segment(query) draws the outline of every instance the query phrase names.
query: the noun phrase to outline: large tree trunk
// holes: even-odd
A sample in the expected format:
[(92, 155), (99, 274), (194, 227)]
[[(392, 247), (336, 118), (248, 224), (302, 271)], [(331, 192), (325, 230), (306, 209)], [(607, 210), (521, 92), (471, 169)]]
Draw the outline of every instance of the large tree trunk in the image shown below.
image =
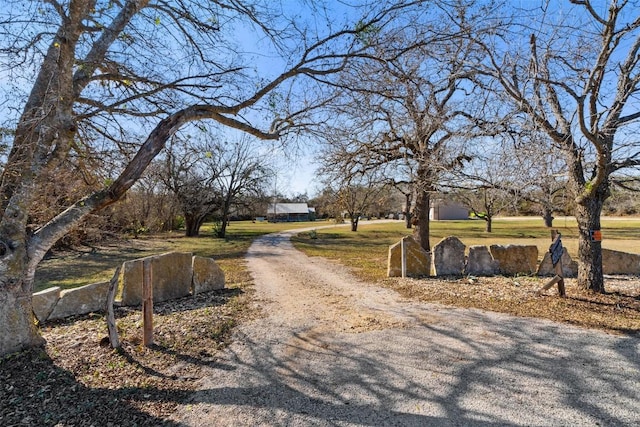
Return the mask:
[(576, 212), (576, 219), (578, 223), (579, 234), (578, 251), (578, 286), (582, 288), (598, 292), (605, 293), (602, 259), (602, 248), (601, 241), (594, 239), (593, 233), (597, 231), (596, 236), (600, 231), (600, 217), (604, 200), (598, 197), (592, 197), (577, 205)]
[(543, 210), (543, 216), (544, 222), (546, 227), (551, 228), (553, 227), (553, 220), (554, 218), (552, 209), (548, 207), (544, 207)]
[(351, 217), (351, 230), (352, 232), (356, 232), (358, 227), (358, 223), (359, 217), (358, 215), (354, 215), (352, 216)]
[(27, 216), (27, 203), (22, 200), (28, 196), (21, 195), (24, 191), (18, 191), (12, 197), (0, 223), (0, 356), (42, 344), (43, 340), (40, 336), (35, 324), (32, 308), (32, 301), (33, 283), (35, 272), (35, 264), (30, 261), (27, 234), (24, 226)]
[(412, 226), (412, 216), (411, 212), (412, 194), (408, 193), (409, 194), (405, 194), (405, 213), (404, 211), (406, 228), (411, 230)]
[(413, 236), (416, 241), (424, 250), (429, 251), (431, 250), (430, 245), (430, 232), (429, 228), (430, 224), (429, 220), (430, 200), (430, 192), (427, 190), (418, 190), (416, 199), (413, 222), (415, 226), (413, 232)]
[(20, 119), (17, 124), (13, 143), (0, 180), (0, 356), (44, 343), (35, 325), (32, 307), (33, 280), (36, 266), (44, 254), (41, 246), (50, 245), (45, 231), (44, 238), (27, 233), (29, 209), (33, 199), (33, 187), (38, 175), (47, 168), (54, 168), (64, 157), (72, 143), (76, 130), (72, 107), (74, 52), (80, 33), (80, 29), (92, 2), (71, 2), (65, 11), (69, 18), (65, 25), (60, 26), (48, 49)]
[(186, 237), (199, 237), (199, 231), (204, 220), (204, 218), (199, 215), (185, 215), (185, 226), (186, 230), (185, 233)]
[(27, 348), (38, 346), (44, 343), (44, 341), (39, 334), (32, 311), (32, 284), (23, 282), (16, 286), (21, 289), (16, 292), (4, 289), (0, 289), (0, 324), (2, 333), (0, 333), (0, 355), (9, 354)]
[(491, 216), (487, 216), (483, 219), (485, 219), (485, 232), (490, 233), (492, 232), (492, 218)]

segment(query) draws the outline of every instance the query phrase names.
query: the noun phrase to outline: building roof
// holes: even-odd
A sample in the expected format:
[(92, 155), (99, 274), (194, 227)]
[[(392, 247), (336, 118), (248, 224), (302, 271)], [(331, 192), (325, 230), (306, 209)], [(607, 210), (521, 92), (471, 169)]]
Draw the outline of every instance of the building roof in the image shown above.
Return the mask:
[(267, 214), (309, 214), (309, 209), (307, 203), (276, 203), (274, 208), (274, 204), (269, 204)]

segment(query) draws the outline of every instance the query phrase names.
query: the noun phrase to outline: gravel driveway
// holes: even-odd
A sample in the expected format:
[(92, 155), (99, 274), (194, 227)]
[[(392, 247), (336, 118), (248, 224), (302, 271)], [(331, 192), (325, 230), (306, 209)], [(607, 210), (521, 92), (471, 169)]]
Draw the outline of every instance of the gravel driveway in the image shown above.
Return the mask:
[(257, 303), (265, 315), (241, 326), (233, 343), (210, 370), (190, 404), (180, 407), (173, 420), (188, 426), (487, 426), (508, 425), (551, 426), (602, 425), (607, 426), (640, 425), (640, 338), (617, 336), (546, 321), (514, 317), (487, 312), (416, 303), (399, 297), (395, 292), (358, 281), (340, 266), (323, 259), (307, 257), (293, 248), (287, 232), (260, 237), (251, 247), (246, 260), (255, 280)]

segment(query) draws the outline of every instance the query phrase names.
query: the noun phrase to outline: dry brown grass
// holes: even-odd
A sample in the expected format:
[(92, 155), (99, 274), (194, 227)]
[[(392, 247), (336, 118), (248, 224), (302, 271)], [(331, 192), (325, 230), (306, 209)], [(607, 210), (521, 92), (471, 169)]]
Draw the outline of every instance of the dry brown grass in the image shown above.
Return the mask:
[[(328, 258), (350, 267), (355, 275), (365, 281), (376, 282), (396, 290), (407, 297), (422, 301), (487, 310), (527, 317), (536, 317), (591, 328), (596, 328), (612, 332), (636, 334), (640, 332), (640, 277), (631, 276), (605, 277), (606, 293), (602, 294), (589, 292), (578, 288), (574, 279), (566, 279), (567, 298), (558, 298), (555, 287), (539, 296), (538, 292), (550, 278), (540, 277), (506, 277), (395, 279), (386, 278), (388, 246), (411, 232), (397, 223), (375, 224), (362, 223), (360, 230), (355, 233), (340, 228), (320, 229), (313, 233), (301, 233), (293, 239), (295, 246), (310, 255)], [(550, 244), (549, 232), (539, 219), (497, 221), (495, 233), (488, 235), (478, 230), (479, 224), (475, 221), (443, 221), (433, 223), (432, 244), (442, 236), (456, 234), (467, 244), (490, 244), (494, 243), (537, 244), (541, 257)], [(638, 219), (608, 220), (608, 246), (618, 249), (640, 247)], [(563, 231), (563, 237), (576, 232), (567, 226)], [(635, 242), (630, 247), (628, 242)]]
[(425, 302), (445, 304), (460, 307), (483, 309), (517, 316), (542, 318), (583, 327), (599, 329), (614, 333), (635, 334), (640, 333), (640, 279), (636, 277), (607, 277), (607, 293), (603, 294), (592, 292), (577, 288), (576, 279), (566, 279), (566, 297), (560, 297), (555, 286), (539, 296), (538, 292), (550, 278), (526, 277), (509, 278), (505, 277), (458, 278), (442, 279), (433, 278), (413, 279), (390, 278), (383, 281), (384, 286), (394, 289), (405, 297)]
[(122, 348), (115, 351), (108, 346), (106, 324), (103, 315), (86, 315), (44, 326), (41, 332), (47, 343), (44, 348), (21, 352), (0, 360), (0, 426), (167, 426), (176, 425), (165, 420), (178, 404), (188, 403), (205, 368), (225, 368), (217, 362), (216, 353), (227, 344), (236, 323), (251, 313), (248, 305), (250, 289), (240, 286), (156, 305), (154, 317), (154, 346), (146, 347), (141, 344), (141, 312), (134, 308), (119, 308), (116, 313)]
[[(0, 360), (0, 426), (175, 426), (165, 419), (179, 404), (188, 402), (206, 368), (225, 368), (216, 362), (217, 352), (226, 345), (236, 324), (253, 313), (249, 305), (252, 291), (251, 280), (242, 258), (244, 253), (233, 247), (233, 255), (218, 260), (225, 273), (227, 288), (154, 305), (154, 346), (142, 346), (142, 315), (138, 307), (116, 309), (117, 324), (122, 347), (119, 351), (108, 346), (106, 323), (103, 314), (90, 314), (43, 325), (41, 331), (47, 343), (43, 348), (18, 353)], [(114, 247), (109, 246), (109, 255), (92, 254), (92, 260), (110, 259)], [(62, 261), (66, 266), (74, 257), (68, 257)]]
[[(123, 343), (121, 352), (99, 345), (107, 333), (103, 315), (88, 315), (45, 326), (42, 331), (48, 343), (44, 348), (19, 353), (0, 360), (0, 425), (77, 426), (103, 425), (172, 426), (165, 418), (179, 404), (187, 404), (205, 367), (227, 368), (216, 361), (216, 351), (225, 345), (238, 321), (252, 315), (250, 278), (244, 265), (243, 256), (251, 238), (247, 232), (241, 242), (219, 242), (212, 250), (207, 238), (165, 240), (172, 248), (195, 244), (203, 246), (197, 252), (216, 256), (226, 274), (229, 290), (210, 293), (156, 306), (156, 345), (148, 349), (141, 345), (141, 313), (137, 310), (119, 309), (118, 324)], [(404, 296), (421, 301), (490, 310), (520, 316), (535, 317), (618, 333), (637, 334), (640, 330), (640, 277), (608, 277), (606, 283), (608, 294), (596, 294), (578, 289), (572, 279), (567, 280), (567, 298), (559, 298), (553, 288), (540, 297), (537, 292), (548, 279), (527, 277), (393, 279), (383, 278), (386, 264), (386, 239), (396, 239), (397, 231), (382, 231), (365, 236), (337, 235), (332, 239), (310, 239), (303, 236), (297, 239), (300, 246), (315, 247), (313, 253), (337, 260), (353, 268), (354, 273), (365, 279), (396, 290)], [(122, 261), (112, 253), (98, 254), (71, 254), (61, 261), (60, 271), (74, 271), (66, 267), (89, 260), (104, 264), (95, 266), (96, 272), (106, 268), (109, 278), (115, 265), (105, 264)], [(168, 250), (161, 243), (158, 247), (148, 242), (154, 250)], [(123, 241), (123, 250), (131, 250), (131, 244)], [(146, 248), (139, 253), (148, 255)]]

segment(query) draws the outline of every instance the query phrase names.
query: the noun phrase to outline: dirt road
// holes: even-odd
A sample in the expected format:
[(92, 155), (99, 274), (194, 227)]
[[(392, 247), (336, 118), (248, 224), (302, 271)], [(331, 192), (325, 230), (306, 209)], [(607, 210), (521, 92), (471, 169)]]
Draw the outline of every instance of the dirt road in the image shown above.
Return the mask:
[(291, 247), (288, 232), (259, 238), (250, 248), (247, 261), (255, 280), (257, 303), (265, 315), (239, 327), (235, 341), (212, 368), (190, 404), (180, 407), (174, 420), (188, 426), (389, 426), (606, 425), (640, 425), (640, 339), (618, 336), (543, 321), (411, 302), (386, 289), (359, 282), (342, 267), (321, 259), (307, 257)]

